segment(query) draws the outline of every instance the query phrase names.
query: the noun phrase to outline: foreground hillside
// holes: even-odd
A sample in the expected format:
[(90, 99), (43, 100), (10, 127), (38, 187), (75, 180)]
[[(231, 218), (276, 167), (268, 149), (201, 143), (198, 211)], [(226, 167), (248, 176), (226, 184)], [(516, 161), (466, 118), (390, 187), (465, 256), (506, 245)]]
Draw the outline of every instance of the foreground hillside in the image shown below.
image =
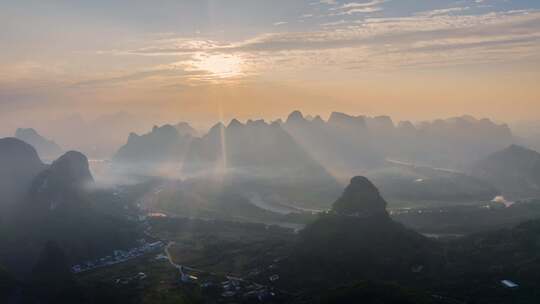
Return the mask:
[(23, 199), (27, 193), (35, 177), (47, 167), (42, 162), (34, 148), (30, 145), (14, 138), (4, 138), (0, 140), (0, 173), (0, 222), (7, 220), (13, 211), (15, 203)]
[[(538, 220), (503, 229), (489, 231), (450, 240), (430, 239), (393, 220), (386, 211), (387, 203), (375, 186), (366, 177), (354, 177), (330, 210), (320, 215), (298, 233), (286, 228), (271, 225), (208, 218), (168, 217), (163, 215), (149, 218), (145, 223), (148, 233), (168, 246), (125, 261), (78, 273), (71, 273), (68, 269), (71, 252), (66, 250), (65, 243), (46, 242), (32, 269), (32, 280), (25, 286), (5, 275), (6, 284), (14, 284), (32, 299), (58, 297), (55, 303), (86, 302), (162, 303), (169, 301), (176, 303), (346, 303), (352, 299), (366, 303), (531, 303), (539, 298), (535, 287), (540, 258)], [(501, 280), (509, 280), (518, 285), (517, 289), (505, 287)], [(139, 189), (130, 193), (146, 192), (143, 186), (134, 186)], [(74, 219), (80, 222), (80, 216), (69, 214)], [(110, 233), (114, 231), (112, 226), (106, 226)], [(105, 235), (94, 235), (106, 241)]]
[[(134, 242), (138, 234), (135, 226), (124, 218), (105, 212), (112, 207), (106, 205), (112, 202), (107, 196), (97, 196), (93, 178), (90, 172), (87, 158), (82, 153), (71, 151), (66, 153), (48, 166), (43, 165), (32, 147), (16, 139), (2, 139), (0, 143), (0, 152), (8, 170), (2, 173), (17, 172), (11, 176), (4, 179), (17, 183), (15, 187), (6, 190), (16, 189), (16, 193), (12, 195), (2, 189), (2, 197), (9, 197), (9, 217), (3, 218), (0, 224), (2, 240), (0, 262), (14, 272), (21, 275), (30, 271), (47, 242), (55, 241), (65, 253), (67, 263), (73, 263), (91, 257), (105, 255), (115, 249), (128, 246)], [(13, 176), (17, 176), (19, 180), (13, 180)], [(4, 149), (6, 141), (8, 147)]]
[[(421, 280), (428, 273), (435, 273), (440, 270), (443, 261), (441, 245), (407, 228), (391, 219), (386, 210), (386, 202), (372, 183), (364, 177), (354, 177), (340, 198), (334, 203), (331, 211), (322, 215), (314, 222), (301, 231), (299, 242), (291, 256), (279, 266), (283, 279), (282, 286), (294, 286), (294, 288), (311, 290), (319, 288), (335, 288), (354, 281), (367, 280), (398, 281)], [(422, 269), (422, 274), (416, 273), (413, 269)]]
[[(2, 160), (6, 166), (5, 180), (10, 180), (9, 171), (21, 182), (2, 188), (10, 198), (3, 206), (11, 213), (0, 222), (2, 240), (0, 262), (8, 271), (0, 271), (4, 299), (24, 300), (29, 303), (113, 302), (138, 303), (159, 303), (166, 301), (190, 303), (340, 303), (355, 298), (371, 303), (529, 303), (539, 298), (535, 286), (540, 260), (538, 220), (534, 201), (505, 205), (498, 201), (486, 205), (452, 206), (388, 212), (384, 192), (413, 201), (423, 198), (481, 197), (487, 200), (498, 192), (477, 177), (440, 169), (393, 164), (394, 169), (375, 169), (374, 182), (363, 176), (354, 176), (340, 196), (332, 192), (339, 184), (284, 131), (280, 125), (251, 122), (248, 126), (234, 121), (227, 127), (218, 125), (209, 135), (198, 139), (191, 129), (182, 126), (155, 130), (149, 134), (153, 148), (165, 132), (175, 138), (191, 137), (193, 147), (207, 147), (197, 156), (189, 148), (183, 156), (193, 162), (220, 168), (223, 164), (217, 154), (227, 152), (229, 164), (240, 170), (213, 175), (195, 175), (183, 180), (158, 178), (132, 185), (106, 189), (97, 188), (85, 155), (74, 151), (67, 152), (49, 165), (43, 165), (33, 147), (17, 139), (0, 140)], [(331, 209), (315, 214), (285, 203), (281, 196), (306, 200), (304, 204), (313, 206), (312, 198)], [(387, 187), (388, 181), (403, 172), (409, 187)], [(214, 154), (221, 134), (227, 134), (231, 147)], [(450, 238), (430, 239), (419, 232), (456, 234)], [(256, 143), (257, 137), (268, 138), (245, 149), (241, 145), (245, 137)], [(178, 161), (176, 153), (156, 155), (161, 165), (164, 159)], [(268, 150), (285, 141), (287, 148), (275, 153)], [(520, 287), (513, 289), (502, 284), (504, 279)], [(196, 165), (186, 167), (184, 172), (201, 170)], [(521, 171), (535, 165), (528, 162)], [(134, 140), (146, 144), (146, 138)], [(276, 170), (268, 175), (267, 167)]]

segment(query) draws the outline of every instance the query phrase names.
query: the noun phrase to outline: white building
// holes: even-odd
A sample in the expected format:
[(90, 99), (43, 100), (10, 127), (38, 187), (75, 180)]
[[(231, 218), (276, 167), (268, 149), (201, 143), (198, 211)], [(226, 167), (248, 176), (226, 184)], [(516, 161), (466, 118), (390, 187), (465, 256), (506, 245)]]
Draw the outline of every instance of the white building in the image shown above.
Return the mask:
[(513, 282), (509, 280), (502, 280), (501, 283), (504, 287), (511, 288), (516, 288), (520, 286), (514, 282)]

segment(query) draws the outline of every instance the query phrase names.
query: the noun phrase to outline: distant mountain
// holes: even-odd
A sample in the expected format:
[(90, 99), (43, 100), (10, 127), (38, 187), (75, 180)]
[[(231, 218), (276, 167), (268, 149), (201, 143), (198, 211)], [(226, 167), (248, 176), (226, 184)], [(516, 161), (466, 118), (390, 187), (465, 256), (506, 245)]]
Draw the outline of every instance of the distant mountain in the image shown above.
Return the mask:
[(184, 135), (188, 135), (194, 137), (198, 136), (198, 132), (186, 122), (179, 122), (174, 126), (178, 132), (180, 134), (186, 136)]
[(292, 173), (297, 177), (301, 176), (308, 179), (319, 176), (312, 174), (325, 172), (323, 167), (313, 160), (307, 152), (286, 132), (277, 124), (268, 124), (262, 121), (250, 122), (244, 125), (237, 120), (232, 120), (227, 127), (221, 124), (214, 126), (202, 139), (198, 151), (196, 146), (187, 161), (205, 161), (225, 166), (236, 171), (246, 171), (254, 175), (264, 175), (287, 178), (282, 173)]
[[(418, 164), (448, 168), (461, 168), (487, 155), (512, 143), (514, 139), (508, 126), (496, 124), (487, 119), (478, 119), (466, 116), (420, 123), (416, 125), (406, 121), (395, 124), (389, 116), (370, 117), (366, 116), (354, 116), (334, 111), (326, 122), (319, 116), (305, 118), (301, 112), (295, 111), (290, 114), (285, 122), (279, 121), (269, 124), (261, 120), (255, 121), (251, 120), (244, 124), (235, 119), (227, 126), (220, 123), (215, 125), (204, 135), (199, 137), (194, 129), (186, 123), (156, 127), (150, 133), (139, 136), (133, 133), (129, 137), (127, 144), (120, 148), (113, 159), (117, 161), (137, 162), (142, 163), (177, 162), (184, 161), (188, 168), (193, 165), (215, 162), (219, 159), (227, 161), (229, 166), (241, 160), (235, 154), (246, 150), (269, 135), (270, 126), (279, 127), (289, 133), (291, 140), (282, 141), (280, 148), (284, 144), (299, 146), (309, 157), (317, 162), (335, 177), (345, 181), (351, 177), (385, 165), (386, 157)], [(258, 156), (273, 157), (271, 151), (258, 152)], [(253, 136), (262, 132), (268, 132), (262, 137)], [(237, 140), (237, 134), (243, 134)], [(224, 149), (232, 153), (224, 153)]]
[[(319, 162), (287, 132), (277, 123), (266, 123), (262, 121), (252, 121), (242, 124), (234, 119), (226, 128), (223, 136), (210, 135), (212, 142), (211, 146), (220, 146), (223, 138), (224, 154), (227, 167), (232, 169), (231, 186), (238, 190), (256, 193), (262, 196), (275, 196), (283, 204), (306, 208), (329, 208), (327, 202), (335, 199), (339, 194), (341, 186), (323, 164)], [(221, 154), (218, 159), (223, 159)]]
[(277, 123), (269, 124), (263, 121), (249, 121), (245, 124), (233, 119), (227, 126), (220, 123), (215, 125), (203, 137), (194, 137), (180, 134), (175, 127), (168, 125), (154, 128), (151, 133), (140, 136), (130, 135), (127, 144), (120, 149), (114, 158), (115, 164), (126, 168), (137, 168), (150, 174), (162, 174), (163, 168), (176, 171), (177, 176), (206, 180), (211, 184), (219, 179), (228, 189), (235, 188), (234, 192), (257, 193), (263, 197), (270, 194), (281, 198), (282, 203), (306, 207), (325, 206), (327, 201), (336, 197), (340, 188), (338, 182), (316, 161)]
[(400, 154), (399, 158), (403, 158), (411, 162), (445, 168), (462, 169), (474, 162), (488, 155), (513, 143), (514, 139), (510, 128), (504, 124), (497, 124), (488, 119), (477, 119), (471, 116), (462, 116), (453, 118), (422, 122), (417, 125), (415, 133), (409, 134), (410, 130), (406, 130), (406, 135), (398, 134), (393, 150), (398, 153), (389, 153), (390, 158)]
[(311, 120), (305, 119), (300, 111), (295, 111), (290, 114), (286, 121), (282, 126), (294, 139), (299, 144), (315, 159), (325, 167), (331, 173), (339, 178), (346, 179), (382, 164), (384, 160), (384, 154), (378, 154), (373, 144), (378, 138), (373, 138), (370, 132), (366, 121), (366, 117), (360, 116), (351, 116), (343, 113), (333, 112), (327, 123), (318, 116)]
[(180, 162), (188, 151), (189, 143), (192, 139), (191, 135), (187, 134), (181, 134), (176, 127), (169, 125), (165, 125), (160, 127), (154, 126), (151, 132), (140, 136), (134, 133), (130, 133), (127, 143), (118, 150), (113, 159), (116, 163), (137, 164), (139, 165), (150, 164), (171, 163)]
[(383, 194), (390, 202), (398, 204), (403, 203), (419, 203), (426, 202), (445, 203), (489, 201), (501, 193), (492, 184), (482, 179), (477, 178), (461, 172), (452, 171), (408, 164), (388, 164), (387, 166), (370, 171), (366, 174), (380, 190)]
[(304, 117), (300, 111), (293, 111), (282, 125), (304, 149), (336, 176), (347, 179), (353, 176), (384, 165), (385, 157), (431, 166), (460, 169), (481, 158), (512, 143), (514, 139), (508, 126), (496, 124), (487, 119), (477, 119), (467, 116), (424, 122), (415, 125), (407, 121), (395, 124), (389, 116), (370, 117), (366, 116), (352, 116), (344, 113), (334, 112), (326, 122), (318, 116), (310, 120)]
[(512, 131), (516, 134), (517, 140), (516, 144), (518, 144), (531, 149), (538, 151), (540, 151), (540, 119), (535, 121), (518, 121), (511, 124)]
[(41, 158), (46, 159), (54, 159), (62, 154), (62, 148), (52, 140), (47, 139), (42, 136), (35, 130), (31, 128), (24, 129), (20, 128), (16, 130), (15, 137), (21, 140), (26, 142), (34, 147), (37, 151)]
[(505, 196), (519, 198), (535, 197), (540, 196), (540, 153), (517, 145), (512, 145), (502, 150), (496, 152), (477, 162), (472, 166), (471, 173), (479, 178), (489, 181), (497, 187)]
[(368, 118), (368, 126), (376, 138), (373, 144), (385, 157), (414, 163), (419, 165), (462, 170), (472, 163), (493, 152), (512, 144), (515, 140), (509, 127), (503, 124), (497, 124), (488, 119), (477, 119), (471, 116), (463, 116), (446, 119), (439, 119), (421, 122), (414, 124), (409, 121), (402, 121), (392, 128), (391, 120), (387, 117)]
[(35, 149), (30, 145), (16, 138), (2, 138), (0, 142), (0, 209), (5, 212), (1, 212), (4, 216), (6, 209), (3, 209), (6, 205), (13, 204), (22, 199), (28, 191), (35, 177), (47, 167), (41, 161)]
[[(327, 121), (318, 116), (306, 118), (300, 111), (293, 111), (284, 123), (280, 120), (270, 123), (260, 120), (250, 120), (244, 123), (234, 119), (227, 125), (220, 123), (215, 125), (205, 134), (199, 137), (189, 125), (184, 123), (154, 127), (150, 133), (142, 135), (130, 134), (127, 143), (115, 154), (114, 163), (124, 169), (136, 170), (138, 174), (164, 175), (185, 178), (206, 176), (232, 178), (244, 185), (270, 192), (279, 188), (278, 195), (285, 194), (286, 203), (297, 203), (305, 207), (306, 195), (300, 193), (322, 194), (315, 206), (322, 207), (337, 196), (340, 183), (345, 183), (354, 176), (388, 168), (387, 159), (400, 160), (414, 164), (443, 168), (460, 168), (512, 142), (512, 135), (507, 126), (496, 124), (486, 119), (479, 120), (468, 116), (422, 123), (415, 125), (409, 122), (401, 122), (396, 125), (389, 116), (365, 117), (336, 112), (332, 113)], [(424, 194), (417, 196), (407, 194), (397, 199), (442, 199), (450, 200), (485, 199), (492, 194), (497, 194), (492, 188), (466, 176), (439, 177), (433, 178), (433, 173), (422, 185), (414, 183), (416, 179), (407, 188)], [(308, 191), (297, 191), (303, 187)], [(395, 185), (392, 178), (390, 184)], [(389, 187), (384, 187), (386, 193)]]
[[(97, 118), (89, 119), (83, 115), (76, 113), (70, 113), (55, 119), (36, 122), (35, 128), (51, 136), (65, 151), (72, 150), (80, 151), (86, 155), (91, 159), (110, 159), (120, 146), (124, 144), (127, 137), (131, 132), (140, 132), (152, 126), (153, 125), (138, 117), (125, 112), (118, 112), (95, 117)], [(49, 159), (55, 159), (59, 154)]]

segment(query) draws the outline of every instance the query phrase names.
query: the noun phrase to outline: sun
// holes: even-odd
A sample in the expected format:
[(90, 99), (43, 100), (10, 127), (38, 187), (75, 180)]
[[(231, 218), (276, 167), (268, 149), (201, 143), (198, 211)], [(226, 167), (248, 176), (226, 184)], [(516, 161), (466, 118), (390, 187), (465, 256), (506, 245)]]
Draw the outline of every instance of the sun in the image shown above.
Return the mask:
[(209, 55), (205, 54), (203, 55), (197, 55), (191, 63), (191, 67), (195, 70), (203, 71), (208, 73), (212, 78), (218, 78), (222, 79), (242, 76), (244, 73), (244, 60), (240, 56), (227, 54), (213, 54)]

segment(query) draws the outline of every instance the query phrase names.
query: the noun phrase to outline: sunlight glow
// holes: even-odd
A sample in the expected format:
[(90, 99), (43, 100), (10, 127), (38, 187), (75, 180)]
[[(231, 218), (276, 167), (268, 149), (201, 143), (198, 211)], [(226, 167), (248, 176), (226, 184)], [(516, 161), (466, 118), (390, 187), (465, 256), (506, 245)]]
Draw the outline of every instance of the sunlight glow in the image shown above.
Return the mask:
[(210, 55), (206, 54), (199, 54), (193, 60), (188, 63), (192, 70), (198, 71), (202, 71), (206, 72), (213, 78), (223, 79), (237, 77), (244, 75), (244, 60), (240, 56), (229, 54), (214, 54)]

